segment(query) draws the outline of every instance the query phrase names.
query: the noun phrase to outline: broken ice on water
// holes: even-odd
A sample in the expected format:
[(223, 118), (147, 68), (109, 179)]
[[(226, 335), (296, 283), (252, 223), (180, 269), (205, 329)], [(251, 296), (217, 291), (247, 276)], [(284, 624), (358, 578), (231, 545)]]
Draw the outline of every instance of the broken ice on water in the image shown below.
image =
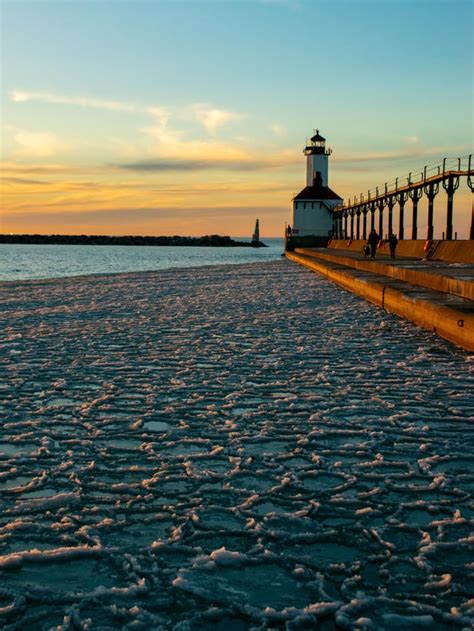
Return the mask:
[(0, 333), (0, 492), (0, 623), (3, 629), (326, 629), (469, 629), (473, 623), (472, 488), (470, 421), (472, 417), (472, 357), (434, 336), (390, 315), (306, 270), (285, 262), (0, 284), (2, 305)]

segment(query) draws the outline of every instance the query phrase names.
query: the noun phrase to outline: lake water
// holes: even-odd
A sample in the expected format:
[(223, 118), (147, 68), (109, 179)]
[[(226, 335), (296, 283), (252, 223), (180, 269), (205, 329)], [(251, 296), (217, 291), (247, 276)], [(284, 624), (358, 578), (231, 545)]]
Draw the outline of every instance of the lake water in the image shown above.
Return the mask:
[(256, 262), (265, 262), (279, 259), (283, 251), (284, 241), (278, 237), (264, 240), (268, 248), (231, 247), (167, 246), (116, 246), (0, 244), (0, 281), (5, 281), (52, 278), (95, 274), (146, 271), (185, 267), (225, 264), (236, 264)]

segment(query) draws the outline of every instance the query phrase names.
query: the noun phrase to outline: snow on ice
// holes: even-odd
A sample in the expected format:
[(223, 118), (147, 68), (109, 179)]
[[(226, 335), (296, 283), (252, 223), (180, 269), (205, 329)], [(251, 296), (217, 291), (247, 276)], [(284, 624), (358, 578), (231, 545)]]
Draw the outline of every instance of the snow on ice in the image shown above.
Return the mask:
[(308, 271), (283, 261), (268, 263), (0, 284), (0, 417), (0, 624), (3, 629), (248, 629), (470, 629), (473, 623), (472, 484), (470, 422), (472, 418), (472, 357), (430, 334), (377, 308)]

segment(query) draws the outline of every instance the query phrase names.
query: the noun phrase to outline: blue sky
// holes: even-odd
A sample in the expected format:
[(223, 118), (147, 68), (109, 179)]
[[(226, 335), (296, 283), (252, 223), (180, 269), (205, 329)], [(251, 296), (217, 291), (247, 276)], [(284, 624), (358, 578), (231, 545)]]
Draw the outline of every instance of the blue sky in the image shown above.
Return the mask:
[[(19, 224), (37, 216), (47, 232), (67, 213), (67, 231), (139, 232), (160, 234), (173, 228), (197, 235), (218, 225), (219, 231), (238, 235), (259, 211), (268, 234), (279, 234), (283, 220), (290, 218), (290, 199), (304, 184), (304, 164), (301, 152), (306, 137), (318, 126), (334, 149), (330, 177), (332, 187), (343, 196), (354, 194), (445, 156), (466, 155), (472, 151), (473, 111), (473, 2), (466, 0), (204, 0), (182, 1), (24, 1), (2, 0), (2, 113), (3, 159), (7, 165), (6, 210), (2, 218), (5, 228), (17, 230)], [(11, 178), (22, 179), (27, 171), (31, 180), (41, 182), (34, 191)], [(117, 221), (117, 208), (122, 209), (122, 221)], [(115, 219), (107, 224), (107, 209)], [(206, 207), (213, 210), (205, 220)]]

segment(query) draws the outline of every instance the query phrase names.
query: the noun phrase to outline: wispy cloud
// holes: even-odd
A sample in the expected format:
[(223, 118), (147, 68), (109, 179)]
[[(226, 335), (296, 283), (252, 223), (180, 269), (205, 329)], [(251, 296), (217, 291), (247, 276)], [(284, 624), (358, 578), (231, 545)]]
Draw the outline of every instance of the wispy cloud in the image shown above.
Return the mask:
[(170, 112), (167, 108), (158, 106), (151, 106), (143, 109), (143, 111), (153, 116), (162, 127), (166, 126), (170, 117)]
[(16, 155), (32, 157), (51, 157), (66, 150), (70, 147), (64, 142), (54, 133), (47, 131), (34, 131), (18, 129), (14, 134), (14, 139), (20, 148), (16, 151)]
[[(71, 209), (62, 218), (62, 222), (67, 222), (68, 218), (75, 224), (73, 217), (78, 215), (89, 218), (91, 217), (108, 219), (121, 218), (128, 220), (127, 223), (133, 224), (135, 219), (141, 215), (148, 214), (156, 214), (158, 218), (176, 219), (176, 207), (150, 206), (143, 207), (132, 206), (101, 209), (85, 209), (81, 208)], [(260, 215), (271, 215), (281, 210), (285, 215), (289, 209), (285, 206), (281, 207), (253, 204), (248, 206), (234, 206), (198, 207), (188, 206), (180, 210), (180, 218), (227, 217), (234, 217), (236, 213), (249, 215), (254, 218), (257, 210)], [(50, 218), (63, 211), (53, 208), (40, 208), (35, 210), (34, 214), (29, 212), (20, 212), (15, 215), (17, 220), (21, 218), (30, 219)], [(254, 222), (250, 225), (253, 230)]]
[[(223, 142), (213, 136), (195, 139), (188, 137), (183, 131), (174, 129), (166, 125), (158, 124), (141, 129), (147, 138), (149, 144), (148, 151), (149, 155), (133, 162), (129, 161), (122, 167), (134, 170), (141, 170), (145, 172), (171, 170), (177, 171), (210, 169), (225, 170), (234, 169), (247, 170), (260, 167), (264, 165), (269, 166), (270, 162), (268, 158), (263, 159), (250, 149), (246, 143), (235, 141)], [(271, 160), (277, 160), (275, 164), (278, 164), (278, 156), (270, 156)]]
[(242, 119), (244, 115), (236, 112), (215, 108), (207, 104), (195, 104), (190, 107), (194, 112), (197, 119), (206, 129), (209, 133), (214, 134), (220, 127), (229, 123), (238, 121)]
[(17, 102), (24, 102), (37, 101), (46, 103), (72, 105), (88, 108), (96, 108), (114, 111), (130, 112), (137, 111), (137, 107), (131, 103), (113, 100), (106, 100), (80, 96), (73, 96), (71, 97), (43, 92), (34, 92), (18, 90), (13, 90), (10, 95), (12, 101)]
[[(135, 113), (144, 113), (152, 116), (162, 128), (167, 125), (172, 114), (183, 116), (182, 112), (171, 112), (169, 108), (159, 105), (143, 105), (128, 101), (104, 99), (81, 95), (69, 96), (40, 91), (14, 90), (10, 92), (10, 100), (17, 103), (38, 102), (53, 104), (75, 106), (85, 108), (101, 109), (109, 111)], [(245, 115), (236, 112), (216, 107), (203, 103), (190, 104), (187, 109), (193, 118), (198, 120), (210, 134), (215, 134), (219, 128), (227, 124), (241, 120)]]
[(17, 186), (30, 186), (34, 185), (45, 186), (49, 186), (51, 182), (46, 181), (16, 177), (8, 177), (0, 176), (0, 181), (6, 184)]
[[(76, 173), (80, 173), (84, 171), (84, 167), (79, 167), (63, 164), (46, 164), (30, 163), (30, 164), (11, 162), (1, 162), (0, 167), (2, 173), (9, 173), (15, 175), (20, 175), (33, 174), (36, 176), (42, 176), (47, 175), (49, 176)], [(87, 171), (92, 170), (88, 166)]]
[(270, 128), (277, 136), (282, 137), (286, 135), (286, 131), (284, 127), (277, 123), (275, 123), (270, 126)]
[[(117, 168), (139, 172), (148, 173), (167, 171), (197, 171), (204, 170), (227, 171), (256, 171), (300, 165), (301, 161), (299, 154), (292, 152), (280, 152), (269, 155), (261, 155), (231, 147), (224, 147), (220, 144), (194, 142), (190, 151), (183, 152), (179, 155), (169, 155), (162, 157), (156, 157), (113, 165)], [(187, 158), (180, 157), (185, 153), (191, 157)]]
[(135, 171), (144, 172), (177, 171), (193, 171), (210, 169), (213, 170), (233, 170), (246, 171), (258, 169), (266, 165), (262, 162), (247, 160), (227, 160), (224, 162), (218, 159), (201, 160), (164, 158), (153, 159), (145, 160), (119, 165), (119, 168)]
[(10, 94), (10, 98), (13, 102), (24, 103), (33, 101), (54, 104), (67, 105), (118, 112), (143, 113), (149, 114), (156, 119), (162, 124), (165, 125), (169, 119), (170, 113), (167, 108), (155, 105), (149, 106), (140, 105), (132, 102), (116, 100), (102, 99), (86, 96), (67, 96), (46, 92), (42, 92), (18, 90), (13, 90)]

